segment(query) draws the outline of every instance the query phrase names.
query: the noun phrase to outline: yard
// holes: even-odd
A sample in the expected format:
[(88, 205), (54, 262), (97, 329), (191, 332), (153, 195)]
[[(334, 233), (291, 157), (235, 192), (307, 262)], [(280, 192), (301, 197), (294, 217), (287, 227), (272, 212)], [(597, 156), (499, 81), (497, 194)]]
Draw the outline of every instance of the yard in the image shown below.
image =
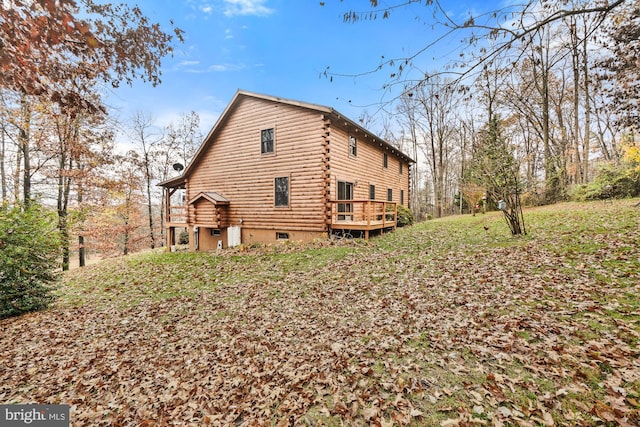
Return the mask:
[(499, 213), (434, 220), (365, 241), (320, 242), (243, 248), (217, 253), (151, 253), (107, 260), (65, 274), (56, 306), (48, 311), (0, 321), (0, 403), (69, 403), (72, 426), (121, 425), (425, 425), (429, 426), (486, 425), (639, 425), (640, 419), (640, 210), (633, 200), (580, 204), (570, 203), (526, 210), (528, 236), (513, 238)]

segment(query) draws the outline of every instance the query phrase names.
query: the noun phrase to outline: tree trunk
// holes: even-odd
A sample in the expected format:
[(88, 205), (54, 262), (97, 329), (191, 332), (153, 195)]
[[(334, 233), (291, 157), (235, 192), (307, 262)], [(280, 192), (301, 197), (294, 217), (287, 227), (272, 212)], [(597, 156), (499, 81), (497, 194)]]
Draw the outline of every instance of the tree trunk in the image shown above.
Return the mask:
[(160, 208), (159, 212), (160, 216), (160, 237), (159, 241), (161, 247), (165, 246), (165, 242), (167, 241), (165, 233), (166, 228), (165, 225), (165, 215), (166, 197), (164, 189), (161, 193)]
[(585, 36), (583, 40), (583, 69), (584, 75), (583, 79), (585, 99), (585, 120), (584, 141), (582, 158), (583, 160), (583, 182), (589, 182), (589, 157), (591, 133), (590, 128), (591, 124), (590, 99), (590, 87), (588, 62), (587, 35), (586, 19), (585, 20)]
[(559, 199), (560, 187), (560, 180), (558, 176), (551, 150), (550, 129), (550, 105), (549, 82), (549, 76), (548, 61), (541, 52), (542, 63), (541, 71), (538, 77), (540, 80), (540, 91), (542, 106), (542, 120), (543, 142), (544, 161), (545, 183), (545, 202), (552, 203)]
[[(62, 270), (66, 272), (69, 268), (70, 262), (69, 225), (68, 224), (68, 204), (70, 189), (70, 177), (61, 176), (59, 180), (59, 189), (57, 209), (58, 217), (58, 228), (60, 232), (62, 244)], [(65, 169), (61, 169), (63, 172)]]
[(30, 136), (30, 132), (31, 111), (26, 96), (23, 95), (21, 99), (21, 125), (20, 125), (18, 138), (19, 144), (19, 150), (22, 154), (23, 166), (23, 202), (25, 207), (28, 207), (31, 201), (31, 176), (30, 153), (29, 140)]
[(13, 175), (13, 179), (14, 191), (13, 193), (14, 197), (14, 202), (19, 205), (20, 199), (21, 180), (22, 166), (22, 151), (18, 145), (17, 149), (16, 158), (15, 166), (16, 165)]
[(78, 255), (79, 267), (83, 267), (86, 265), (85, 246), (85, 239), (83, 235), (78, 235)]
[[(79, 267), (84, 267), (86, 263), (85, 256), (85, 239), (83, 233), (83, 228), (81, 225), (78, 237), (78, 257)], [(78, 204), (78, 208), (82, 211), (83, 207), (83, 182), (78, 182), (77, 197)], [(78, 169), (82, 169), (80, 165), (78, 165)]]
[(62, 242), (62, 271), (69, 271), (70, 261), (69, 235), (69, 228), (68, 226), (66, 212), (59, 212), (58, 225)]
[(5, 138), (5, 132), (4, 123), (0, 123), (1, 128), (0, 130), (1, 134), (0, 145), (0, 176), (1, 198), (1, 202), (6, 204), (7, 200), (7, 184), (6, 180), (5, 159), (5, 152), (6, 147)]
[(439, 219), (442, 215), (442, 210), (441, 201), (442, 197), (441, 192), (441, 184), (439, 181), (439, 173), (437, 165), (437, 160), (433, 131), (432, 131), (430, 136), (431, 150), (432, 177), (432, 182), (434, 194), (434, 216)]
[[(440, 216), (445, 216), (444, 208), (445, 210), (445, 195), (450, 193), (446, 192), (445, 185), (446, 174), (445, 167), (445, 156), (443, 131), (442, 126), (444, 126), (443, 122), (439, 123), (438, 136), (438, 181), (440, 186), (439, 191), (440, 192), (439, 196)], [(448, 210), (446, 213), (449, 214)]]
[(150, 248), (155, 249), (155, 240), (154, 225), (152, 207), (151, 188), (151, 184), (150, 163), (149, 156), (145, 153), (145, 165), (146, 183), (147, 201), (148, 199), (147, 207), (149, 219), (149, 226), (151, 242)]
[[(415, 213), (419, 215), (419, 202), (418, 179), (418, 168), (416, 163), (415, 167), (411, 174), (411, 194), (410, 201), (411, 205), (410, 208), (417, 212)], [(418, 145), (416, 127), (415, 119), (412, 111), (411, 115), (410, 126), (411, 137), (412, 143), (412, 152), (413, 158), (417, 163), (418, 155)]]
[(575, 21), (572, 17), (570, 26), (571, 40), (572, 63), (574, 95), (573, 102), (573, 114), (574, 140), (572, 145), (573, 155), (573, 180), (575, 184), (580, 184), (583, 182), (582, 177), (582, 165), (580, 151), (580, 134), (579, 113), (580, 101), (579, 103), (580, 84), (580, 66), (576, 25)]
[(58, 216), (58, 226), (62, 239), (62, 271), (68, 271), (70, 263), (70, 249), (68, 215), (68, 210), (71, 181), (71, 172), (73, 168), (73, 159), (71, 158), (72, 146), (77, 143), (79, 122), (71, 116), (67, 116), (61, 118), (57, 126), (59, 143), (58, 176), (57, 210)]
[(126, 219), (125, 218), (124, 225), (124, 242), (123, 255), (128, 255), (129, 251), (129, 246), (130, 236), (128, 220)]

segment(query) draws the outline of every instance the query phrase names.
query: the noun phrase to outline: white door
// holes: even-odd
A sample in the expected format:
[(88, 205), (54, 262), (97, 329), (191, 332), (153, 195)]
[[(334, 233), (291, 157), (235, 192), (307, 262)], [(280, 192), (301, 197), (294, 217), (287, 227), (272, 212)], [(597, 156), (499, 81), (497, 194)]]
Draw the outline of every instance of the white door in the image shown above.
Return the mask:
[(228, 243), (228, 247), (235, 247), (240, 245), (241, 243), (241, 230), (240, 226), (230, 226), (227, 230)]

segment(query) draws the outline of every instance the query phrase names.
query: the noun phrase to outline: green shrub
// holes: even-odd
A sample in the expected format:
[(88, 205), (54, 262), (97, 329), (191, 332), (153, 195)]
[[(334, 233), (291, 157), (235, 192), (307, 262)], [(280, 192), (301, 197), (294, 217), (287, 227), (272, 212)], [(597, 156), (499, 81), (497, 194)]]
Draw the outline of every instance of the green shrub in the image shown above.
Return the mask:
[(614, 165), (608, 164), (600, 167), (594, 179), (591, 183), (577, 186), (572, 189), (571, 196), (573, 200), (580, 201), (596, 200), (600, 199), (636, 197), (640, 196), (640, 170), (633, 168), (628, 165)]
[(415, 219), (412, 211), (408, 208), (403, 205), (398, 204), (397, 209), (397, 226), (400, 227), (411, 225), (415, 222)]
[(0, 206), (0, 319), (46, 308), (54, 300), (53, 286), (58, 280), (56, 269), (59, 263), (61, 245), (56, 226), (55, 214), (46, 211), (34, 202), (29, 208)]

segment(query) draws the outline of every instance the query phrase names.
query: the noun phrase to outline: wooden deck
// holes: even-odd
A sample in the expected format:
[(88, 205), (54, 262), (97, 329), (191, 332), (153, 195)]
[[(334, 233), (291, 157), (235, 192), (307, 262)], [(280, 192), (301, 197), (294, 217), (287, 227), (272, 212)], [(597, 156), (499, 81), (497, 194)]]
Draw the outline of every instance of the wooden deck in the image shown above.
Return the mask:
[(366, 239), (368, 239), (370, 231), (376, 230), (395, 229), (397, 224), (397, 203), (393, 202), (366, 200), (351, 200), (347, 201), (331, 201), (331, 217), (330, 228), (333, 230), (344, 230), (363, 231)]

